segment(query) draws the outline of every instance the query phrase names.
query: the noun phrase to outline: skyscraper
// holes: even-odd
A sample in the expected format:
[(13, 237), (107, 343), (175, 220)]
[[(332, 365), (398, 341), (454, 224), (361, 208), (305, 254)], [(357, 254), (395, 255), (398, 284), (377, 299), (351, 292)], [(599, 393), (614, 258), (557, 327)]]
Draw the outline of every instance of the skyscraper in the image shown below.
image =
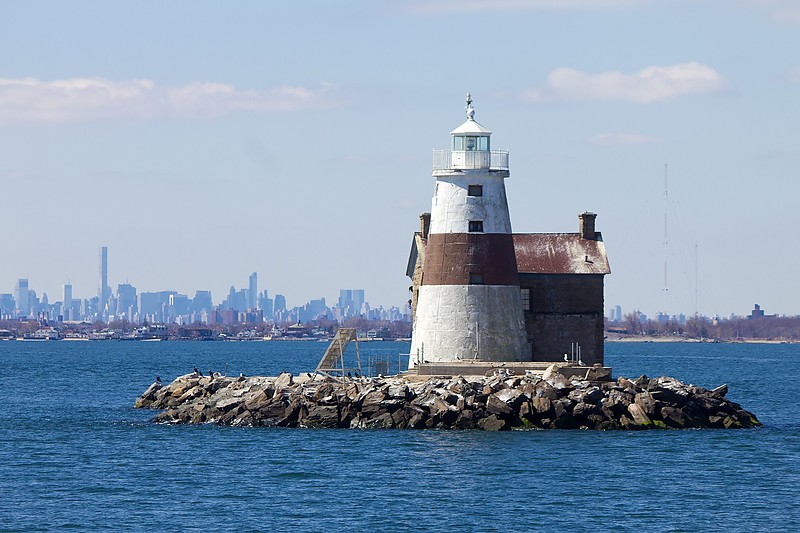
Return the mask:
[(352, 289), (352, 308), (353, 306), (352, 314), (356, 316), (361, 315), (365, 301), (365, 293), (364, 289)]
[(24, 278), (19, 278), (15, 286), (15, 297), (17, 310), (16, 315), (22, 317), (27, 317), (30, 313), (30, 294), (28, 284), (28, 279)]
[(102, 315), (106, 314), (105, 309), (111, 294), (111, 289), (108, 284), (108, 247), (102, 246), (100, 252), (100, 287), (98, 292), (99, 302), (99, 310)]
[(352, 308), (353, 304), (353, 291), (348, 289), (341, 289), (340, 292), (338, 302), (338, 306), (342, 311), (345, 316), (349, 316), (352, 312), (352, 310), (348, 312), (348, 308)]
[(63, 285), (63, 303), (62, 314), (65, 320), (73, 320), (71, 315), (72, 301), (72, 286), (69, 282)]
[(249, 289), (247, 297), (247, 309), (255, 309), (257, 306), (258, 297), (257, 280), (257, 273), (253, 272), (249, 277)]
[(286, 301), (285, 296), (280, 294), (276, 294), (274, 300), (274, 312), (277, 313), (286, 309)]
[(117, 293), (117, 304), (116, 315), (121, 316), (128, 315), (129, 319), (138, 312), (137, 299), (137, 289), (131, 285), (127, 283), (125, 284), (118, 284)]

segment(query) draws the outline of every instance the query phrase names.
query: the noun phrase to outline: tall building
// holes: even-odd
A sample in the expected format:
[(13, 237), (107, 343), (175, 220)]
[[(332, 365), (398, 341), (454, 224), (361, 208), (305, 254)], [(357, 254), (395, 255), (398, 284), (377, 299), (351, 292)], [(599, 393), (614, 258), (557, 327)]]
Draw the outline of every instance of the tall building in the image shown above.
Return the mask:
[(352, 297), (353, 315), (359, 315), (364, 312), (365, 296), (365, 291), (362, 289), (353, 289), (352, 292)]
[(15, 285), (16, 315), (20, 317), (27, 317), (30, 313), (31, 307), (29, 286), (28, 285), (28, 279), (20, 278)]
[(286, 310), (286, 300), (284, 295), (280, 294), (276, 294), (274, 300), (274, 313), (278, 313), (282, 311)]
[(530, 350), (525, 325), (513, 238), (504, 181), (509, 176), (508, 151), (491, 150), (490, 142), (491, 132), (475, 121), (472, 99), (467, 95), (467, 121), (451, 132), (451, 149), (434, 151), (433, 175), (436, 179), (421, 284), (418, 289), (409, 368), (419, 363), (473, 359), (487, 361), (530, 361)]
[(219, 306), (223, 309), (232, 309), (238, 311), (246, 311), (248, 303), (248, 289), (242, 289), (237, 291), (235, 287), (231, 285), (229, 292), (228, 298), (224, 300)]
[(199, 316), (204, 312), (209, 313), (213, 310), (213, 306), (211, 292), (206, 290), (197, 290), (192, 301), (192, 308)]
[(119, 317), (126, 316), (130, 319), (138, 312), (137, 297), (137, 290), (134, 286), (127, 284), (118, 284), (117, 291), (117, 304), (116, 313)]
[(73, 292), (73, 286), (69, 283), (63, 284), (63, 298), (62, 315), (65, 320), (73, 320), (71, 311), (72, 311), (73, 300), (72, 296)]
[(248, 298), (247, 305), (247, 309), (254, 309), (258, 306), (258, 302), (257, 273), (253, 272), (249, 277), (249, 287), (247, 297)]
[(0, 315), (4, 318), (12, 316), (16, 307), (15, 300), (13, 294), (5, 293), (0, 295)]
[(268, 292), (269, 291), (265, 290), (260, 293), (258, 300), (258, 308), (263, 311), (263, 316), (267, 318), (273, 318), (273, 300), (268, 296)]
[(100, 285), (98, 293), (99, 303), (99, 311), (101, 315), (106, 315), (106, 307), (111, 296), (111, 289), (108, 283), (108, 248), (104, 245), (100, 250)]
[(139, 296), (139, 312), (141, 317), (145, 320), (159, 322), (164, 322), (168, 316), (170, 296), (177, 294), (175, 291), (163, 291), (159, 292), (142, 292)]
[(341, 289), (339, 292), (338, 306), (343, 312), (346, 316), (348, 314), (346, 310), (349, 308), (352, 308), (353, 302), (353, 291), (351, 290)]

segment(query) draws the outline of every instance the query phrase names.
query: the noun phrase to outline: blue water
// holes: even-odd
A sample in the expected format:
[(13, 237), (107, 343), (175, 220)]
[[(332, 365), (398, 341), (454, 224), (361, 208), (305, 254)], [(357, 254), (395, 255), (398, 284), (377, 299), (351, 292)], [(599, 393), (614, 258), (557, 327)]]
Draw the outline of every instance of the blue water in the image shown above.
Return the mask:
[[(230, 374), (270, 374), (311, 370), (325, 351), (322, 343), (248, 343), (0, 342), (0, 366), (3, 378), (0, 399), (0, 531), (108, 530), (447, 531), (604, 531), (800, 531), (800, 420), (795, 402), (800, 394), (800, 345), (608, 344), (606, 359), (617, 375), (670, 375), (707, 388), (728, 382), (730, 398), (757, 414), (766, 427), (752, 431), (696, 430), (661, 432), (522, 431), (499, 433), (469, 431), (319, 430), (156, 425), (149, 422), (152, 412), (132, 409), (133, 401), (159, 374), (165, 382), (192, 369), (223, 371), (227, 362)], [(362, 359), (408, 351), (408, 343), (361, 343)]]

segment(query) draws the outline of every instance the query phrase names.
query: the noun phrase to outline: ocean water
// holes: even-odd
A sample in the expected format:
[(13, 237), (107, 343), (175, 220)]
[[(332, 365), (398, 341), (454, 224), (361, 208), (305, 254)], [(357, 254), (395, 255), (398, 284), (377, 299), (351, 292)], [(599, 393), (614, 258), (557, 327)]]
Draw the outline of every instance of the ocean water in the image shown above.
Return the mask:
[[(3, 392), (0, 396), (0, 531), (92, 530), (161, 531), (377, 531), (800, 531), (800, 385), (800, 345), (664, 344), (626, 343), (608, 344), (606, 360), (616, 376), (667, 375), (708, 388), (728, 382), (729, 397), (757, 415), (766, 426), (760, 429), (626, 432), (559, 431), (516, 431), (512, 432), (283, 429), (156, 425), (149, 421), (154, 412), (132, 409), (133, 401), (159, 375), (165, 382), (196, 367), (251, 375), (312, 370), (326, 348), (323, 343), (81, 342), (11, 342), (0, 342)], [(388, 358), (394, 365), (408, 343), (361, 343), (361, 358)]]

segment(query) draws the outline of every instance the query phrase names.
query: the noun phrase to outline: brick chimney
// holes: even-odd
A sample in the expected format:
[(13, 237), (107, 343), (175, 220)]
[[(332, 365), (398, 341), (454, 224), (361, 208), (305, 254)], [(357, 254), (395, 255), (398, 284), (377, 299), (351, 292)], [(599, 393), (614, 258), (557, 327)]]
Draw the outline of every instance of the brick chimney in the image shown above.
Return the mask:
[(579, 230), (582, 239), (594, 240), (596, 239), (595, 224), (596, 214), (587, 211), (579, 215), (580, 225)]
[(431, 213), (424, 213), (420, 215), (420, 232), (422, 237), (427, 239), (429, 233), (431, 220)]

